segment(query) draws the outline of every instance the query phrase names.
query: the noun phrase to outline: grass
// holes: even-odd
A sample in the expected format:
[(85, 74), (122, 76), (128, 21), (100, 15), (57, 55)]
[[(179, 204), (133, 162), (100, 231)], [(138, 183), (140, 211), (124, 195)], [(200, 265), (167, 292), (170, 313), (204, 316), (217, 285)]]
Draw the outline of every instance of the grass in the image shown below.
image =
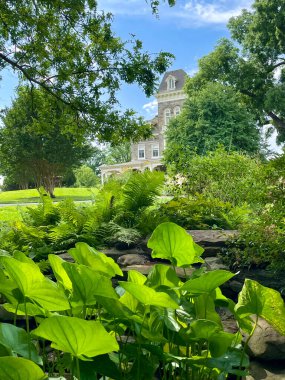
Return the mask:
[(0, 221), (11, 221), (22, 220), (22, 211), (24, 211), (26, 207), (24, 206), (7, 206), (5, 207), (0, 207)]
[[(40, 199), (38, 191), (35, 189), (30, 189), (26, 190), (21, 190), (0, 192), (0, 204), (8, 204), (31, 203), (37, 203)], [(54, 201), (60, 201), (64, 199), (72, 199), (75, 201), (79, 201), (92, 200), (98, 191), (98, 188), (55, 188), (54, 193), (56, 197)]]

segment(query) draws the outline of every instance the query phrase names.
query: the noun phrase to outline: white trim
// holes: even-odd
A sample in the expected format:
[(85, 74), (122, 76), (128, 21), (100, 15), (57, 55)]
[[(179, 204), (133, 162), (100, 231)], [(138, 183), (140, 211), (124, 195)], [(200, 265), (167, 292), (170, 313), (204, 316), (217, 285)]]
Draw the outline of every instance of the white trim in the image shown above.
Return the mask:
[(172, 116), (171, 114), (171, 110), (170, 108), (166, 108), (164, 111), (164, 126), (167, 126), (168, 125), (170, 120)]
[[(145, 144), (139, 144), (138, 147), (138, 156), (137, 154), (138, 160), (145, 160), (146, 156)], [(143, 152), (143, 157), (140, 157), (140, 152)]]
[[(154, 143), (156, 144), (151, 144), (151, 148), (152, 158), (159, 158), (160, 156), (159, 143)], [(154, 155), (154, 151), (157, 151), (157, 155)]]

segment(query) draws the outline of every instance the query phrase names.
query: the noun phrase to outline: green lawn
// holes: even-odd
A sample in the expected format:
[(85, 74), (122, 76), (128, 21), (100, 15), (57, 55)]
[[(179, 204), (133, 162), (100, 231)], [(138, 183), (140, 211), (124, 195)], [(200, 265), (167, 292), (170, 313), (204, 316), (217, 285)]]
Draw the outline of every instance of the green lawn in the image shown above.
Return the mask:
[[(24, 190), (10, 191), (0, 192), (0, 204), (8, 204), (27, 203), (38, 202), (40, 199), (38, 191), (35, 189), (27, 189), (29, 190)], [(60, 201), (64, 199), (70, 198), (76, 201), (92, 200), (99, 190), (96, 188), (56, 188), (54, 192), (56, 197), (54, 201)]]
[(4, 207), (0, 207), (0, 222), (5, 221), (11, 221), (22, 220), (22, 211), (24, 211), (26, 207), (24, 206), (8, 206)]

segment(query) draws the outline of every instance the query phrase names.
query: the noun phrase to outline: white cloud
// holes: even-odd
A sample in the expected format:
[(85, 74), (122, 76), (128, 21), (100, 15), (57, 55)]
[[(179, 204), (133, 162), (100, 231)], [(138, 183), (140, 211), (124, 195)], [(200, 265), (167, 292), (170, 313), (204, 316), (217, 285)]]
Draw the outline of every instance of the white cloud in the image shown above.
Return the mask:
[[(253, 2), (253, 0), (177, 0), (175, 7), (170, 7), (166, 4), (160, 3), (159, 14), (161, 20), (174, 22), (186, 27), (197, 27), (205, 25), (225, 25), (231, 17), (236, 16), (245, 8), (249, 9)], [(99, 0), (98, 4), (99, 4), (98, 8), (111, 12), (115, 15), (150, 17), (154, 17), (151, 13), (150, 4), (142, 0), (130, 0), (126, 1), (118, 0)]]
[(155, 115), (157, 111), (157, 100), (154, 100), (150, 102), (143, 105), (143, 107), (142, 107), (144, 111), (145, 111), (148, 116), (155, 116)]

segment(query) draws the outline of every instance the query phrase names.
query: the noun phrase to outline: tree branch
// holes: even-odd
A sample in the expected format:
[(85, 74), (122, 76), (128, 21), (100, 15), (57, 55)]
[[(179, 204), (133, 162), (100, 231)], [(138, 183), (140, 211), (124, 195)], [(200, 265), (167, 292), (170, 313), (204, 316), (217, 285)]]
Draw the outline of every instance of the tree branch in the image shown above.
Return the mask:
[(66, 100), (55, 92), (50, 89), (44, 82), (40, 81), (33, 77), (29, 74), (27, 69), (20, 65), (16, 62), (6, 56), (1, 51), (0, 54), (0, 59), (4, 60), (6, 62), (14, 68), (17, 69), (22, 72), (23, 75), (32, 83), (34, 83), (38, 85), (44, 89), (51, 95), (64, 104), (69, 106), (78, 111), (80, 111), (81, 110), (77, 108), (72, 105), (72, 103)]
[(276, 126), (276, 128), (281, 130), (285, 130), (285, 121), (283, 120), (274, 113), (274, 112), (271, 111), (267, 113), (268, 115), (269, 116), (270, 116), (273, 121), (275, 126)]

